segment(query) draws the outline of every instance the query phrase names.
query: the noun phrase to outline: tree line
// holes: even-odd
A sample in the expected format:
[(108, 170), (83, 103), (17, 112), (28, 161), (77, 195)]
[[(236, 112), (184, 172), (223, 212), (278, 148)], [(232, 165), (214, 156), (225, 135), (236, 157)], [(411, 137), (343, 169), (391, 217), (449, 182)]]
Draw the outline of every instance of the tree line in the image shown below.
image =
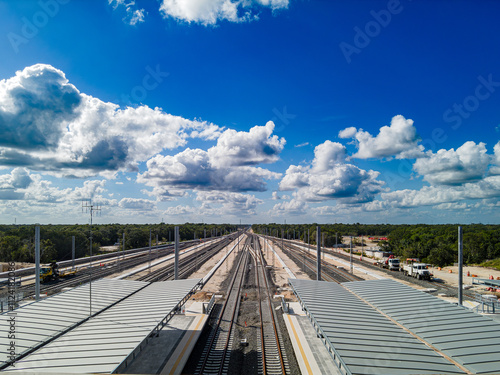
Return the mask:
[[(159, 242), (163, 243), (174, 240), (174, 229), (176, 225), (160, 223), (162, 224), (141, 225), (137, 224), (115, 224), (93, 225), (92, 230), (92, 254), (98, 254), (100, 246), (110, 246), (118, 242), (122, 245), (123, 232), (125, 234), (125, 249), (139, 248), (149, 246), (150, 230), (153, 246), (158, 235)], [(90, 255), (90, 225), (40, 225), (40, 234), (41, 263), (46, 263), (54, 260), (59, 261), (71, 259), (72, 245), (72, 236), (75, 236), (75, 252), (77, 258), (84, 257)], [(35, 237), (35, 225), (0, 225), (0, 261), (34, 262)], [(227, 224), (203, 224), (187, 223), (179, 226), (180, 241), (204, 238), (205, 234), (207, 238), (237, 231), (237, 225)]]
[[(328, 247), (334, 246), (336, 242), (341, 243), (342, 237), (355, 236), (372, 236), (387, 237), (388, 241), (381, 241), (378, 245), (384, 250), (391, 251), (397, 256), (403, 259), (410, 258), (418, 258), (424, 262), (440, 266), (450, 265), (457, 262), (458, 254), (458, 224), (429, 225), (423, 224), (410, 225), (406, 224), (340, 224), (320, 224), (321, 230), (324, 235), (324, 244)], [(500, 258), (500, 225), (471, 224), (463, 226), (463, 255), (465, 264), (479, 264), (492, 259)], [(316, 228), (318, 224), (273, 224), (257, 224), (252, 226), (253, 231), (260, 234), (268, 234), (281, 238), (283, 229), (284, 238), (295, 238), (307, 242), (309, 236), (309, 243), (316, 245)]]

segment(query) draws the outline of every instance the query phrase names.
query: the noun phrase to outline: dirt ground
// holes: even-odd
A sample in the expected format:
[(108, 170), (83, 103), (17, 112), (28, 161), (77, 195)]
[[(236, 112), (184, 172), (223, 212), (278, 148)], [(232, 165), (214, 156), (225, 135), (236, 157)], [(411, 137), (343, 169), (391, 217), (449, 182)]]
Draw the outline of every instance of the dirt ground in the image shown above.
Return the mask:
[[(464, 284), (472, 284), (473, 274), (475, 278), (488, 279), (492, 276), (496, 280), (500, 280), (500, 272), (499, 270), (482, 267), (474, 266), (463, 266), (463, 280)], [(435, 267), (430, 268), (430, 271), (437, 277), (444, 280), (447, 283), (455, 286), (458, 285), (458, 267), (454, 266), (448, 266), (450, 267), (445, 267), (440, 270)]]
[(280, 262), (271, 250), (268, 249), (268, 247), (275, 250), (276, 252), (297, 279), (305, 279), (310, 280), (310, 277), (305, 273), (286, 255), (283, 252), (280, 248), (276, 246), (272, 246), (271, 241), (266, 241), (260, 236), (261, 245), (261, 249), (263, 250), (264, 257), (268, 265), (273, 265), (273, 260), (274, 258), (275, 271), (276, 285), (280, 287), (287, 287), (289, 277), (290, 277)]
[[(21, 269), (30, 267), (34, 267), (35, 265), (34, 263), (20, 262), (16, 262), (15, 265), (15, 269)], [(7, 272), (9, 269), (9, 264), (6, 262), (0, 262), (0, 272)]]
[[(232, 268), (235, 259), (238, 253), (238, 245), (236, 247), (223, 264), (219, 268), (203, 288), (203, 292), (210, 293), (217, 293), (222, 292), (220, 288), (222, 283), (227, 277)], [(239, 242), (235, 240), (201, 266), (199, 270), (190, 276), (191, 279), (202, 278), (227, 254), (225, 253), (229, 251)], [(240, 240), (239, 248), (241, 252), (247, 235), (241, 235)]]

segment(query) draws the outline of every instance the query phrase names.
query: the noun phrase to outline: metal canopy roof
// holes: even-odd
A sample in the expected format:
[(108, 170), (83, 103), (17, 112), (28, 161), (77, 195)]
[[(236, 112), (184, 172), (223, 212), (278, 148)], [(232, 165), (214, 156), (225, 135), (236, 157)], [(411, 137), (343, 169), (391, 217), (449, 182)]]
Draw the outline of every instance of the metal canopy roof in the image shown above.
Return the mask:
[(312, 321), (319, 335), (329, 348), (331, 354), (343, 373), (353, 374), (436, 374), (463, 373), (460, 369), (373, 308), (339, 284), (321, 281), (288, 279), (304, 309)]
[(423, 339), (474, 373), (500, 373), (500, 323), (448, 302), (395, 281), (387, 279), (347, 283), (342, 284), (367, 301)]
[[(137, 353), (146, 343), (159, 324), (165, 323), (165, 320), (199, 283), (199, 279), (188, 279), (153, 283), (93, 318), (89, 320), (17, 362), (14, 367), (8, 367), (3, 371), (31, 371), (55, 373), (59, 372), (78, 373), (107, 373), (120, 372), (127, 367)], [(122, 283), (127, 280), (116, 280)]]
[[(79, 324), (89, 317), (90, 310), (89, 305), (89, 283), (64, 292), (20, 307), (12, 311), (3, 313), (0, 322), (0, 365), (4, 365), (8, 358), (9, 341), (15, 341), (15, 354), (17, 358), (39, 346), (61, 333)], [(149, 283), (134, 281), (121, 282), (108, 279), (102, 279), (92, 283), (92, 315), (97, 313), (144, 287)], [(15, 340), (9, 340), (8, 335), (10, 329), (9, 316), (15, 317)]]

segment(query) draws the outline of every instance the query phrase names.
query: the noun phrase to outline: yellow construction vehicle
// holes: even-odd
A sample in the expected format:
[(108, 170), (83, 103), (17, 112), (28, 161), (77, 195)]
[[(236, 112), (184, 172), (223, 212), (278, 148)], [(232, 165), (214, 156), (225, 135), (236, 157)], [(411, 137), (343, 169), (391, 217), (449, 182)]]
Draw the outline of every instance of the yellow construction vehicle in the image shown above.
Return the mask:
[(57, 280), (60, 278), (71, 276), (76, 274), (77, 270), (59, 271), (57, 262), (54, 261), (47, 265), (43, 265), (40, 269), (40, 278), (41, 282), (47, 282), (53, 280)]

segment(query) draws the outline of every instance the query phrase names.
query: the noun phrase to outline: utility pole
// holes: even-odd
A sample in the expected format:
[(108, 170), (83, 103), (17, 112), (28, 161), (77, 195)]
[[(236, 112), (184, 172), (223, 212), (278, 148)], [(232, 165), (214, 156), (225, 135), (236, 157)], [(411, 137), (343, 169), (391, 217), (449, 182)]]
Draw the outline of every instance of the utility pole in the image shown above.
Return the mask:
[(89, 280), (90, 278), (89, 287), (89, 316), (93, 315), (92, 314), (92, 246), (92, 233), (93, 217), (94, 213), (97, 213), (101, 211), (100, 205), (92, 204), (92, 202), (90, 198), (87, 203), (82, 203), (82, 212), (85, 207), (86, 212), (89, 212), (90, 216), (90, 265)]
[(174, 259), (174, 280), (178, 280), (178, 276), (179, 256), (179, 227), (177, 226), (175, 226), (175, 232), (174, 236), (175, 240)]
[(459, 304), (463, 306), (463, 237), (462, 226), (458, 226), (458, 294)]
[(310, 249), (310, 228), (308, 228), (308, 234), (307, 236), (308, 240), (307, 245), (308, 243), (307, 249), (308, 247), (308, 253)]
[(321, 237), (321, 230), (320, 226), (317, 226), (317, 234), (316, 238), (317, 244), (317, 281), (321, 281), (321, 245), (320, 241)]
[(266, 256), (266, 263), (268, 259), (267, 260), (268, 256), (267, 247), (267, 240), (264, 236), (263, 240), (264, 244), (264, 253)]
[(151, 236), (151, 228), (149, 231), (149, 256), (148, 254), (149, 260), (149, 274), (151, 271), (151, 249), (152, 251), (151, 247), (152, 243)]
[(122, 247), (122, 259), (124, 262), (125, 254), (125, 232), (123, 232)]
[(238, 233), (238, 237), (237, 248), (239, 254), (240, 248), (240, 233)]
[(75, 268), (75, 255), (76, 251), (75, 246), (75, 236), (72, 236), (72, 270), (76, 269)]
[[(282, 249), (283, 253), (285, 251), (284, 248), (284, 230), (283, 228), (281, 232), (282, 236)], [(275, 266), (275, 257), (273, 254), (273, 269)]]
[(352, 236), (350, 236), (350, 271), (352, 275), (353, 273), (353, 261), (352, 244)]
[[(35, 298), (37, 302), (40, 298), (40, 226), (36, 224), (35, 229)], [(14, 281), (14, 285), (16, 284)]]
[(361, 255), (360, 260), (362, 260), (364, 247), (364, 240), (362, 235), (361, 238)]

